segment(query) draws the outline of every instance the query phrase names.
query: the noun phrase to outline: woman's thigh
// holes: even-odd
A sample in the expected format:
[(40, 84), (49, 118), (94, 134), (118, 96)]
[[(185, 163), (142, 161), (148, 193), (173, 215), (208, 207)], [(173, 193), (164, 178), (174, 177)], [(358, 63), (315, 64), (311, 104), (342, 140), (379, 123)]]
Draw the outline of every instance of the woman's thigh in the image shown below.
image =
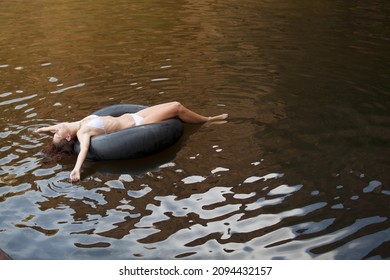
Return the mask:
[(142, 124), (146, 124), (151, 123), (162, 121), (176, 116), (178, 108), (181, 105), (177, 102), (168, 102), (170, 103), (166, 103), (160, 104), (146, 108), (136, 113), (138, 115), (144, 118), (142, 122)]

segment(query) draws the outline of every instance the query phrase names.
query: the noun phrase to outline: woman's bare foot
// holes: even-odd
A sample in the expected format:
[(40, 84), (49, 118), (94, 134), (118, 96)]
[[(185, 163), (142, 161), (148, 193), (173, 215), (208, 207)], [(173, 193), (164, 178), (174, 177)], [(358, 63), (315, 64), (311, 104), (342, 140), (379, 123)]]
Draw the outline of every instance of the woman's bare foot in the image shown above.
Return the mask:
[(210, 117), (209, 116), (207, 121), (209, 122), (220, 121), (224, 120), (228, 118), (228, 114), (223, 114), (219, 115)]

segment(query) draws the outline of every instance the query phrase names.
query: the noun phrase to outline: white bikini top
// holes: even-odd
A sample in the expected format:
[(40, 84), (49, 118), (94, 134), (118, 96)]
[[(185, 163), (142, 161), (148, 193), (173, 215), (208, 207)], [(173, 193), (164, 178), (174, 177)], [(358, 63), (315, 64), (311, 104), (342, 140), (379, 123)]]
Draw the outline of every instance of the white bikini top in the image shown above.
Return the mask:
[(95, 115), (90, 115), (85, 118), (86, 119), (90, 119), (84, 124), (87, 126), (92, 127), (98, 129), (105, 130), (103, 119), (99, 116)]

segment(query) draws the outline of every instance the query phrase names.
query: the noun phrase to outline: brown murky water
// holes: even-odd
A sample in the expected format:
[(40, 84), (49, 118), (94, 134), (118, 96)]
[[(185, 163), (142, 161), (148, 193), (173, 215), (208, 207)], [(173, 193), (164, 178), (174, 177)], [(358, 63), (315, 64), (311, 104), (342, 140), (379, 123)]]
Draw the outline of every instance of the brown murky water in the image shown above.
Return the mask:
[[(0, 209), (0, 247), (15, 259), (383, 259), (390, 258), (389, 187), (390, 100), (389, 83), (390, 28), (387, 24), (390, 10), (388, 1), (298, 1), (240, 0), (214, 1), (208, 0), (156, 1), (6, 0), (0, 2)], [(32, 133), (36, 127), (81, 118), (102, 107), (119, 103), (130, 103), (152, 105), (177, 99), (188, 107), (203, 114), (230, 113), (229, 123), (212, 126), (186, 126), (183, 138), (171, 149), (155, 156), (134, 161), (85, 163), (82, 181), (72, 185), (68, 179), (75, 158), (59, 163), (43, 163), (39, 153), (50, 140), (49, 136)]]

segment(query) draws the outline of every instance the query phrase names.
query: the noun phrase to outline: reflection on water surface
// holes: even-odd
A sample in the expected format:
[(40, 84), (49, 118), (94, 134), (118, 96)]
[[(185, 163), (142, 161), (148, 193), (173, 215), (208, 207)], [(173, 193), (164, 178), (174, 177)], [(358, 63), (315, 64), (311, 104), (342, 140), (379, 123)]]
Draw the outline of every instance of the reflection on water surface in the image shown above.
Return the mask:
[[(385, 22), (390, 8), (386, 1), (363, 3), (327, 0), (320, 3), (287, 1), (182, 1), (148, 2), (118, 1), (115, 6), (100, 0), (91, 2), (64, 0), (55, 5), (45, 0), (29, 2), (21, 0), (0, 2), (0, 101), (2, 115), (0, 122), (0, 247), (16, 259), (338, 259), (388, 259), (390, 238), (389, 215), (389, 98), (388, 83), (390, 66), (386, 59), (389, 53), (389, 27)], [(202, 127), (186, 125), (183, 139), (167, 151), (145, 159), (116, 162), (89, 162), (85, 164), (82, 181), (72, 185), (68, 179), (75, 158), (59, 162), (44, 162), (40, 151), (50, 140), (49, 135), (38, 135), (33, 132), (36, 127), (62, 121), (79, 119), (102, 107), (118, 103), (154, 104), (176, 100), (203, 114), (230, 113), (229, 123)]]

